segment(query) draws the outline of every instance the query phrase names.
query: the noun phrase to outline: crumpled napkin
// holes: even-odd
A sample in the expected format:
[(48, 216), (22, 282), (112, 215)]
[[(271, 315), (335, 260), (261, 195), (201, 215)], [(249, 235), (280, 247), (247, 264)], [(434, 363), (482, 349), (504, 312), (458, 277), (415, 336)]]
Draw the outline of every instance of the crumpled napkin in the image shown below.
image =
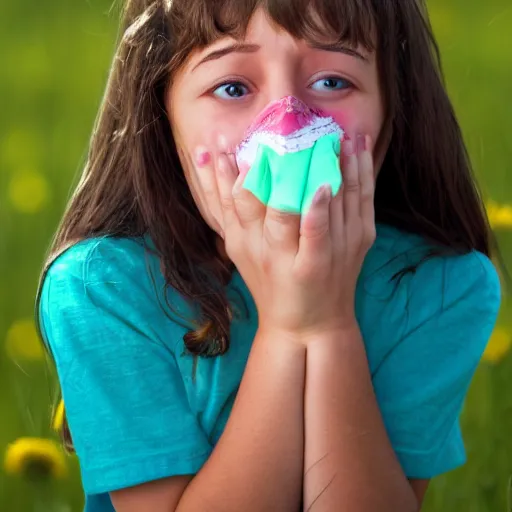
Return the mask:
[(236, 149), (235, 154), (241, 174), (245, 175), (242, 186), (251, 192), (264, 204), (278, 210), (299, 214), (307, 213), (317, 189), (324, 184), (330, 184), (333, 196), (337, 194), (342, 183), (342, 178), (339, 161), (340, 151), (340, 144), (345, 135), (344, 130), (328, 115), (309, 107), (302, 101), (291, 95), (270, 104), (261, 112), (249, 128), (245, 138)]

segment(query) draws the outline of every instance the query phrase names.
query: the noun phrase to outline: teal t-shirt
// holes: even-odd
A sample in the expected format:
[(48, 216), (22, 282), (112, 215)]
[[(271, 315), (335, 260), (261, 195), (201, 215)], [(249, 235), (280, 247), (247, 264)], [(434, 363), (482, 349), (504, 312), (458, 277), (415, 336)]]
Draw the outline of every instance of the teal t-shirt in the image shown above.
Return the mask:
[[(187, 303), (174, 291), (165, 286), (158, 257), (148, 249), (145, 239), (104, 237), (82, 241), (63, 253), (51, 266), (43, 284), (40, 306), (42, 332), (56, 363), (72, 437), (80, 463), (87, 512), (113, 512), (108, 492), (169, 476), (197, 473), (207, 459), (226, 425), (257, 328), (255, 305), (240, 275), (236, 272), (227, 288), (228, 297), (239, 303), (242, 296), (247, 307), (246, 315), (237, 315), (231, 325), (231, 347), (225, 355), (211, 359), (199, 359), (195, 368), (193, 357), (184, 351), (183, 335), (189, 330), (184, 319), (193, 313)], [(476, 251), (463, 256), (433, 257), (398, 281), (392, 278), (397, 272), (422, 260), (429, 248), (422, 238), (380, 225), (376, 241), (365, 260), (356, 290), (356, 312), (364, 340), (375, 391), (391, 443), (408, 478), (430, 478), (459, 466), (466, 460), (458, 419), (469, 384), (496, 321), (500, 300), (500, 286), (496, 271), (488, 258)]]

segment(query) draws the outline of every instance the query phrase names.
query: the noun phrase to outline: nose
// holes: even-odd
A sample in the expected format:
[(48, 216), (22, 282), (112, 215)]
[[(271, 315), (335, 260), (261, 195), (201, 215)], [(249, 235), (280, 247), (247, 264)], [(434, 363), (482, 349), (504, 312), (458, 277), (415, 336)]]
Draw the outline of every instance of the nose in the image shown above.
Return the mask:
[(280, 83), (276, 83), (271, 85), (265, 99), (267, 104), (285, 98), (290, 97), (294, 97), (301, 100), (299, 91), (295, 84), (291, 80), (287, 80), (285, 84), (283, 79)]
[(296, 71), (290, 59), (277, 59), (268, 64), (264, 89), (260, 93), (260, 110), (264, 109), (266, 105), (287, 97), (294, 97), (304, 102), (306, 98), (302, 97), (300, 86), (297, 82), (298, 79)]

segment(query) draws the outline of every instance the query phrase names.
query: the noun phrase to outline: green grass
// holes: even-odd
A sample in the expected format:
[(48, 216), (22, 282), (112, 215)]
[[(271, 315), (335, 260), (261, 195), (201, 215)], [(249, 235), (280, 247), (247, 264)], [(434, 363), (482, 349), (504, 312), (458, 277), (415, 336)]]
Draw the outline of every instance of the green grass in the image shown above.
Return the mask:
[[(0, 127), (0, 340), (4, 341), (11, 325), (18, 320), (31, 317), (39, 271), (50, 240), (79, 171), (108, 71), (116, 28), (115, 15), (109, 15), (110, 0), (41, 0), (37, 3), (3, 2), (0, 8), (0, 40), (4, 59), (0, 71), (0, 96), (3, 100)], [(430, 0), (430, 5), (434, 26), (440, 43), (448, 86), (462, 124), (477, 176), (486, 197), (501, 203), (512, 203), (512, 146), (508, 140), (512, 131), (512, 104), (509, 93), (512, 85), (512, 8), (509, 0)], [(512, 470), (512, 392), (512, 358), (509, 354), (497, 365), (482, 364), (473, 382), (463, 414), (463, 426), (470, 461), (462, 469), (435, 479), (428, 494), (425, 511), (508, 512), (507, 497)], [(19, 436), (50, 436), (49, 419), (54, 388), (53, 381), (44, 362), (11, 358), (1, 345), (0, 350), (0, 453)], [(0, 472), (0, 510), (20, 512), (80, 511), (82, 501), (77, 462), (70, 458), (70, 476), (43, 489)], [(10, 198), (12, 194), (25, 195), (34, 203), (39, 199), (42, 206), (37, 212), (29, 213), (15, 209)], [(497, 233), (508, 269), (512, 269), (512, 231)], [(510, 328), (510, 304), (504, 304), (499, 325)]]

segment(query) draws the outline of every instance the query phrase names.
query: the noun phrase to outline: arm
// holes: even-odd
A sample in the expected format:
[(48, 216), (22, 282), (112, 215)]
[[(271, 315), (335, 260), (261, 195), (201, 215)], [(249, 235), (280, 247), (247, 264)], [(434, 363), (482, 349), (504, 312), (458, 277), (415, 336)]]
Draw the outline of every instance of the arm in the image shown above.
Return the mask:
[(293, 511), (298, 509), (301, 498), (304, 442), (303, 437), (303, 405), (305, 370), (305, 348), (291, 340), (280, 340), (271, 333), (258, 332), (232, 413), (221, 438), (211, 457), (187, 489), (177, 510), (181, 512), (206, 510), (227, 512), (232, 511), (272, 510)]
[(303, 412), (305, 365), (305, 346), (290, 340), (281, 340), (271, 333), (264, 333), (260, 330), (257, 334), (233, 409), (223, 434), (209, 459), (195, 477), (176, 477), (112, 493), (112, 500), (117, 512), (165, 511), (176, 510), (180, 512), (220, 511), (226, 512), (274, 510), (295, 512), (300, 508), (303, 466)]
[[(338, 499), (341, 504), (355, 496), (359, 507), (355, 512), (370, 510), (407, 510), (406, 506), (414, 507), (402, 470), (407, 477), (420, 505), (430, 478), (454, 469), (465, 462), (464, 449), (458, 419), (465, 395), (495, 323), (500, 304), (500, 288), (499, 279), (491, 261), (481, 254), (470, 253), (456, 258), (431, 260), (421, 265), (408, 286), (407, 308), (416, 314), (408, 316), (403, 335), (370, 379), (364, 346), (359, 329), (353, 319), (352, 328), (340, 332), (335, 339), (316, 339), (317, 343), (308, 345), (305, 414), (306, 419), (305, 430), (305, 500), (308, 508), (334, 476), (333, 482), (311, 507), (311, 511), (331, 510), (328, 505)], [(393, 315), (405, 308), (405, 303), (398, 300), (389, 314)]]
[[(91, 497), (109, 493), (117, 512), (222, 511), (274, 510), (297, 512), (301, 498), (303, 457), (303, 412), (305, 365), (305, 347), (295, 340), (260, 330), (254, 340), (239, 391), (224, 433), (214, 449), (196, 411), (190, 405), (180, 362), (181, 351), (173, 352), (175, 341), (181, 339), (186, 329), (171, 321), (162, 322), (162, 313), (154, 297), (154, 286), (148, 274), (144, 249), (132, 240), (103, 239), (78, 245), (60, 257), (47, 275), (42, 289), (40, 306), (42, 331), (56, 364), (66, 406), (66, 413), (80, 465), (84, 492)], [(180, 307), (179, 297), (170, 290), (170, 299)], [(159, 261), (149, 261), (158, 269)]]
[(307, 376), (305, 396), (305, 443), (304, 509), (316, 512), (350, 509), (355, 512), (368, 512), (376, 510), (384, 512), (411, 512), (419, 510), (418, 501), (398, 462), (385, 430), (373, 389), (364, 346), (356, 320), (338, 336), (312, 340), (307, 349)]

